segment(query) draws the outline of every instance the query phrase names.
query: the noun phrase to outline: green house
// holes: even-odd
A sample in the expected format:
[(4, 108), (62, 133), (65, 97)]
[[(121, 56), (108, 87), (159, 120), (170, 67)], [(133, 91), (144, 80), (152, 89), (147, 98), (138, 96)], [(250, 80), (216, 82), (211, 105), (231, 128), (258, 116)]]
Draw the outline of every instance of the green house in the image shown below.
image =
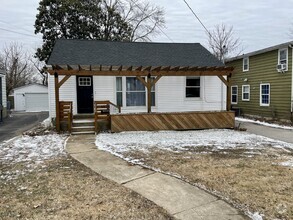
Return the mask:
[(293, 41), (285, 43), (231, 58), (227, 61), (227, 65), (235, 68), (234, 73), (231, 78), (231, 97), (232, 109), (236, 110), (238, 113), (244, 116), (250, 116), (266, 118), (270, 119), (289, 120), (293, 121), (293, 49), (292, 51)]

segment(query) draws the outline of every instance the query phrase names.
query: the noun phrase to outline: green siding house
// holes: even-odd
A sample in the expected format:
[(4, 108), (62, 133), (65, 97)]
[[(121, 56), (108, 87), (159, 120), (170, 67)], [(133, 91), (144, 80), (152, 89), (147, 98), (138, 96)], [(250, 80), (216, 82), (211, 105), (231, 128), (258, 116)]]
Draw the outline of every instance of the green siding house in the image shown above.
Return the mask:
[(293, 61), (292, 63), (293, 55), (293, 41), (285, 43), (253, 52), (232, 58), (227, 61), (227, 65), (235, 68), (234, 73), (231, 78), (231, 97), (232, 109), (234, 109), (242, 115), (247, 116), (252, 116), (275, 119), (293, 121)]

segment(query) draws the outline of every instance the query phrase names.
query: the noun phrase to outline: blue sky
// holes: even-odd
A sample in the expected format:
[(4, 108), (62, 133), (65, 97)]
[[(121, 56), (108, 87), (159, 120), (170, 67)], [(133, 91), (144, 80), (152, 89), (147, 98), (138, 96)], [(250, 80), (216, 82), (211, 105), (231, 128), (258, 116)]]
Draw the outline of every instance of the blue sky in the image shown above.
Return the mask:
[[(289, 32), (290, 28), (293, 28), (293, 0), (285, 0), (281, 1), (275, 0), (258, 0), (254, 1), (224, 0), (203, 1), (201, 0), (186, 0), (197, 14), (208, 29), (212, 29), (215, 25), (223, 23), (234, 27), (234, 34), (241, 39), (243, 48), (245, 53), (293, 40), (293, 35), (290, 39)], [(22, 44), (31, 51), (41, 45), (41, 35), (38, 36), (34, 35), (34, 23), (39, 0), (27, 0), (23, 1), (17, 0), (0, 0), (0, 48), (11, 42), (18, 42)], [(185, 4), (183, 0), (149, 0), (153, 3), (165, 9), (166, 27), (164, 31), (174, 42), (198, 42), (207, 47), (207, 38), (203, 28), (190, 11)], [(165, 35), (162, 34), (153, 38), (153, 41), (164, 42), (171, 42)], [(24, 33), (24, 35), (9, 32), (2, 29)]]

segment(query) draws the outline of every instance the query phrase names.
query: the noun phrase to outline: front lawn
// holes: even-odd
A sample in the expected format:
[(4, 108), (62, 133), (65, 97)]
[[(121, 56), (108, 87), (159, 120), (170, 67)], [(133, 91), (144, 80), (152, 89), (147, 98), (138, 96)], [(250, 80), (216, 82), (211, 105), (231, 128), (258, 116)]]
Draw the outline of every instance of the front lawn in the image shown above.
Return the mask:
[(52, 133), (47, 135), (28, 136), (24, 136), (8, 143), (0, 144), (0, 219), (88, 219), (173, 219), (166, 211), (138, 194), (97, 174), (88, 168), (75, 161), (64, 152), (64, 141), (68, 137)]
[(149, 132), (128, 132), (112, 134), (98, 134), (96, 144), (100, 149), (108, 151), (133, 163), (138, 164), (173, 175), (184, 180), (207, 190), (219, 196), (249, 214), (255, 213), (259, 213), (266, 219), (293, 219), (293, 145), (263, 137), (247, 133), (230, 130), (206, 130), (202, 131), (183, 131), (179, 132), (173, 131)]

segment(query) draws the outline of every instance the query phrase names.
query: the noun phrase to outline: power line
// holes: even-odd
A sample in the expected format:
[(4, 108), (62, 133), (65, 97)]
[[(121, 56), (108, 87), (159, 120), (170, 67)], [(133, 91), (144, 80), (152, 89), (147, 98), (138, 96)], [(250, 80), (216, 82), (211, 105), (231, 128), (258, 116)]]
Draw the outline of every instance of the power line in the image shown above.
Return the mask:
[(24, 31), (32, 33), (31, 32), (31, 31), (21, 27), (19, 27), (14, 24), (12, 24), (3, 20), (0, 19), (0, 22), (4, 24), (6, 24), (10, 26), (14, 26), (15, 28), (20, 29)]
[[(157, 26), (160, 31), (173, 43), (175, 42), (164, 32), (160, 26)], [(135, 5), (136, 5), (139, 10), (145, 15), (147, 14), (141, 9), (137, 3), (132, 0), (129, 0)], [(151, 17), (147, 18), (150, 20), (155, 24), (155, 22)]]
[(214, 38), (206, 27), (194, 11), (191, 7), (187, 2), (186, 0), (183, 0), (189, 9), (190, 9), (193, 14), (197, 19), (200, 23), (204, 29), (205, 29), (209, 36), (215, 40)]
[(3, 28), (0, 27), (0, 30), (3, 30), (9, 32), (18, 34), (31, 37), (38, 38), (37, 36), (29, 34), (19, 32), (11, 30), (10, 30)]

